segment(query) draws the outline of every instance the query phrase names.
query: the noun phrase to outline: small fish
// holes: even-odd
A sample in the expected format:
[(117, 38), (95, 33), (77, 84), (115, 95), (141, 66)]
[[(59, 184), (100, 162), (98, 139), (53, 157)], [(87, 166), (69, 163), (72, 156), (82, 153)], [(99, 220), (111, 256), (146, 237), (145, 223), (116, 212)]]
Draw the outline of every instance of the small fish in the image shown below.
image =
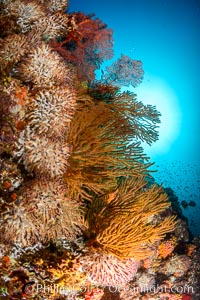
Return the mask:
[(183, 200), (182, 202), (181, 200), (181, 204), (184, 209), (185, 209), (189, 206), (188, 205), (187, 201)]
[(192, 200), (190, 201), (189, 201), (188, 205), (192, 207), (195, 207), (196, 206), (196, 202)]

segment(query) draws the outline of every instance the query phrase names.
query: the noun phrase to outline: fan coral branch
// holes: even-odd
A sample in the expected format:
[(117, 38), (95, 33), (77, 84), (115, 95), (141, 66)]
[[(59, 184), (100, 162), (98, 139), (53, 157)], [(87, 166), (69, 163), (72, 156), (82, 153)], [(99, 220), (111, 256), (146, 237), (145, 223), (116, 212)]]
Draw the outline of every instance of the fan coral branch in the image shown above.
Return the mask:
[(56, 40), (52, 42), (52, 47), (62, 55), (63, 57), (76, 66), (77, 70), (77, 74), (80, 81), (86, 80), (90, 81), (94, 80), (95, 75), (94, 71), (99, 68), (104, 59), (110, 59), (113, 55), (112, 46), (113, 48), (112, 30), (107, 28), (107, 26), (98, 19), (96, 17), (94, 20), (92, 15), (87, 16), (82, 13), (74, 13), (69, 16), (69, 23), (70, 29), (68, 33), (65, 38), (61, 39), (61, 41)]
[(130, 144), (129, 146), (127, 141), (120, 141), (120, 136), (125, 135), (127, 129), (122, 119), (115, 119), (115, 115), (102, 103), (98, 105), (92, 105), (90, 108), (83, 111), (77, 112), (71, 124), (70, 131), (68, 137), (67, 142), (72, 145), (72, 152), (69, 161), (69, 167), (65, 175), (66, 181), (71, 190), (78, 194), (86, 196), (84, 189), (91, 190), (97, 193), (112, 189), (116, 186), (116, 179), (120, 176), (129, 176), (127, 175), (138, 176), (142, 173), (145, 173), (150, 164), (143, 162), (149, 159), (144, 155), (139, 143), (137, 142)]
[(140, 219), (140, 215), (136, 216), (130, 213), (128, 216), (118, 216), (110, 223), (109, 227), (97, 236), (97, 242), (103, 247), (106, 252), (112, 253), (118, 257), (122, 258), (133, 257), (138, 260), (147, 258), (153, 254), (154, 249), (153, 247), (154, 243), (160, 240), (169, 232), (174, 230), (175, 226), (174, 217), (167, 218), (159, 224), (148, 224), (143, 223)]
[(143, 259), (151, 255), (154, 248), (154, 244), (164, 237), (166, 233), (173, 231), (176, 223), (174, 217), (169, 217), (164, 219), (160, 218), (159, 214), (164, 211), (169, 205), (166, 194), (163, 193), (161, 189), (154, 185), (149, 189), (147, 189), (147, 183), (143, 178), (139, 179), (131, 178), (123, 181), (115, 192), (111, 194), (108, 199), (96, 200), (96, 204), (92, 203), (87, 218), (89, 222), (89, 235), (94, 240), (93, 244), (102, 249), (107, 253), (111, 253), (120, 258), (129, 258), (133, 257), (138, 260)]
[(149, 105), (145, 105), (141, 102), (136, 100), (136, 94), (129, 92), (125, 92), (121, 93), (118, 93), (115, 98), (115, 106), (118, 111), (127, 119), (129, 124), (132, 129), (132, 133), (139, 141), (144, 141), (150, 145), (158, 139), (158, 133), (157, 129), (160, 122), (160, 118), (161, 114), (157, 110), (155, 106)]
[(122, 135), (129, 140), (129, 142), (133, 141), (133, 137), (138, 140), (144, 141), (150, 145), (158, 139), (158, 134), (157, 129), (160, 122), (160, 113), (156, 110), (155, 106), (145, 105), (141, 102), (136, 99), (136, 94), (127, 91), (121, 93), (118, 87), (107, 84), (102, 84), (97, 81), (92, 84), (90, 84), (88, 90), (96, 103), (102, 101), (107, 104), (108, 108), (116, 114), (115, 118), (117, 119), (122, 118), (121, 122), (126, 123), (127, 132)]
[(106, 68), (106, 72), (101, 79), (105, 82), (115, 84), (120, 86), (122, 85), (127, 86), (131, 85), (135, 87), (141, 83), (143, 78), (144, 72), (142, 68), (142, 62), (137, 60), (134, 60), (129, 57), (125, 55), (121, 55), (121, 57), (110, 66)]

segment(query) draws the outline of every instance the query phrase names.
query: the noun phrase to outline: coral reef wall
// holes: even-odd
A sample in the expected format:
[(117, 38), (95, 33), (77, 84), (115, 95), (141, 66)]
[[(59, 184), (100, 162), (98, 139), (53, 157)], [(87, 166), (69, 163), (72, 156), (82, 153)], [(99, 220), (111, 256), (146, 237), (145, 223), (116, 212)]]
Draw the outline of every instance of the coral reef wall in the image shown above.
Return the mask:
[(8, 86), (12, 89), (26, 89), (26, 99), (24, 118), (16, 120), (24, 123), (24, 129), (18, 132), (16, 136), (16, 146), (13, 154), (24, 166), (27, 172), (34, 175), (34, 179), (24, 185), (21, 194), (20, 204), (12, 208), (12, 213), (15, 217), (15, 223), (7, 214), (4, 219), (4, 227), (1, 238), (19, 243), (22, 247), (36, 242), (66, 236), (73, 238), (78, 231), (77, 222), (80, 228), (82, 223), (80, 211), (72, 199), (67, 198), (67, 190), (63, 183), (62, 176), (67, 167), (70, 153), (70, 145), (66, 143), (65, 136), (76, 108), (76, 95), (72, 87), (73, 71), (71, 66), (49, 47), (49, 40), (61, 34), (65, 34), (70, 30), (67, 24), (68, 20), (67, 15), (59, 9), (64, 5), (58, 3), (58, 7), (52, 8), (52, 3), (46, 4), (30, 2), (13, 1), (4, 3), (4, 8), (7, 13), (8, 18), (16, 18), (19, 34), (14, 33), (4, 38), (1, 50), (2, 70), (6, 76), (11, 76), (10, 83), (5, 85), (7, 90)]
[[(144, 282), (151, 286), (156, 283), (156, 272), (161, 272), (159, 267), (163, 259), (168, 259), (162, 270), (163, 276), (171, 276), (174, 261), (182, 269), (179, 277), (185, 275), (192, 263), (188, 256), (186, 266), (182, 265), (184, 257), (171, 256), (179, 241), (174, 232), (177, 225), (176, 217), (164, 189), (153, 182), (152, 173), (149, 168), (152, 164), (144, 153), (140, 143), (144, 141), (150, 145), (158, 139), (159, 113), (154, 106), (144, 104), (137, 99), (134, 93), (120, 91), (120, 85), (125, 83), (135, 86), (140, 83), (143, 77), (142, 63), (122, 55), (106, 72), (100, 81), (95, 80), (94, 72), (104, 60), (112, 57), (112, 31), (95, 16), (81, 13), (67, 13), (67, 1), (17, 0), (13, 1), (1, 0), (0, 23), (3, 29), (0, 36), (0, 58), (1, 136), (0, 154), (1, 158), (1, 204), (0, 239), (3, 297), (9, 296), (13, 299), (26, 299), (30, 293), (33, 299), (61, 299), (66, 296), (72, 299), (98, 299), (108, 294), (108, 287), (126, 288), (132, 280), (141, 290)], [(51, 288), (43, 289), (46, 284), (51, 287), (56, 285), (56, 290)], [(91, 290), (81, 289), (90, 286)], [(127, 296), (121, 293), (122, 300)]]

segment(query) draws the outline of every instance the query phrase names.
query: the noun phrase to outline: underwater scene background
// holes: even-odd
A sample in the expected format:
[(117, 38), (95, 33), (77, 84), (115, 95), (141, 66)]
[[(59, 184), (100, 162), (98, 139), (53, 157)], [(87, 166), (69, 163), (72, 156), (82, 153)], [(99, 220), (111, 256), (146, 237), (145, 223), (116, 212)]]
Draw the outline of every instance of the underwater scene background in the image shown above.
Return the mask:
[(200, 300), (200, 258), (199, 213), (199, 105), (198, 101), (199, 79), (197, 74), (199, 46), (198, 34), (199, 20), (198, 2), (145, 1), (109, 2), (50, 0), (0, 0), (0, 130), (0, 299), (9, 300)]
[[(118, 58), (122, 53), (142, 61), (144, 73), (144, 78), (140, 85), (134, 88), (131, 86), (123, 88), (135, 92), (139, 101), (155, 105), (162, 114), (158, 140), (151, 146), (143, 145), (146, 152), (155, 163), (155, 167), (158, 171), (154, 176), (157, 182), (173, 189), (182, 205), (184, 215), (188, 218), (191, 230), (195, 234), (200, 234), (200, 136), (199, 132), (200, 124), (200, 79), (199, 75), (200, 63), (199, 59), (200, 43), (200, 2), (196, 0), (189, 1), (157, 0), (148, 1), (148, 0), (103, 1), (94, 1), (90, 0), (84, 1), (71, 0), (70, 11), (79, 10), (88, 13), (94, 13), (107, 24), (109, 28), (113, 28), (114, 42), (114, 59)], [(107, 61), (100, 67), (104, 69), (111, 61)], [(101, 71), (97, 71), (97, 75), (101, 76)]]

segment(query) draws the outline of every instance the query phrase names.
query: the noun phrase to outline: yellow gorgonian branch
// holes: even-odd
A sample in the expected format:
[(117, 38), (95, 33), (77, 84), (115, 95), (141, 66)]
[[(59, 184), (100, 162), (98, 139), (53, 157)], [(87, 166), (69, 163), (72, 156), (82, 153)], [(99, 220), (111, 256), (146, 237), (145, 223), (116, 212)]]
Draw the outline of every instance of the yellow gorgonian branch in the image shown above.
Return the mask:
[(130, 214), (127, 216), (118, 216), (113, 219), (109, 225), (109, 227), (104, 230), (97, 236), (96, 240), (102, 247), (105, 252), (111, 253), (120, 258), (133, 258), (138, 260), (146, 258), (153, 254), (154, 250), (153, 244), (159, 241), (169, 232), (173, 231), (175, 226), (174, 217), (170, 217), (165, 219), (161, 223), (157, 224), (146, 223), (141, 220), (140, 215), (134, 217), (134, 214)]
[(69, 165), (65, 175), (65, 179), (72, 194), (76, 197), (89, 199), (90, 195), (86, 193), (91, 191), (98, 194), (108, 192), (116, 188), (117, 184), (116, 179), (121, 176), (139, 176), (146, 173), (150, 163), (145, 163), (148, 159), (140, 146), (139, 142), (128, 143), (130, 141), (123, 138), (123, 134), (126, 135), (129, 130), (125, 119), (119, 116), (117, 117), (116, 113), (109, 108), (107, 104), (101, 103), (92, 105), (82, 111), (77, 111), (71, 123), (70, 129), (67, 136), (67, 143), (71, 146), (72, 150), (69, 160)]
[(122, 117), (126, 122), (126, 126), (130, 129), (126, 134), (126, 138), (132, 141), (133, 137), (150, 145), (158, 139), (158, 125), (160, 122), (160, 118), (161, 114), (157, 110), (155, 106), (142, 104), (142, 102), (137, 100), (137, 95), (132, 92), (127, 91), (121, 92), (117, 87), (112, 85), (99, 83), (98, 82), (93, 84), (89, 89), (88, 87), (88, 92), (92, 95), (95, 101), (99, 102), (104, 101), (104, 103), (107, 103), (108, 107), (118, 115), (117, 119)]
[(88, 239), (90, 240), (89, 244), (106, 253), (110, 253), (120, 258), (124, 259), (126, 258), (143, 259), (151, 255), (155, 249), (155, 243), (159, 241), (169, 232), (173, 231), (176, 223), (174, 216), (168, 217), (161, 216), (170, 205), (166, 195), (162, 190), (162, 188), (155, 185), (153, 185), (148, 189), (148, 183), (143, 176), (137, 179), (133, 178), (123, 179), (117, 190), (108, 197), (98, 199), (92, 203), (87, 215), (88, 225)]

